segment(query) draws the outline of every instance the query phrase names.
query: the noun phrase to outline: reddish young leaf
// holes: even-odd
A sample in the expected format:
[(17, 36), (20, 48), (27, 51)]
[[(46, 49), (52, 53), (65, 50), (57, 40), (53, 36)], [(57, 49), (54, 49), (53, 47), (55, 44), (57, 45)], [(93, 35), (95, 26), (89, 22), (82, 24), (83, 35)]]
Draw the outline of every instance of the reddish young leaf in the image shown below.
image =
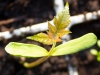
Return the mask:
[(52, 40), (52, 42), (61, 42), (62, 41), (61, 38), (60, 38), (57, 36), (52, 36), (54, 35), (50, 32), (47, 32), (47, 33)]
[(29, 39), (33, 40), (38, 41), (44, 44), (50, 45), (54, 42), (53, 41), (47, 34), (43, 33), (39, 33), (39, 34), (32, 36), (27, 37), (27, 39)]
[(72, 33), (68, 30), (61, 30), (61, 32), (60, 30), (58, 34), (57, 32), (57, 36), (59, 36), (61, 38), (66, 34)]
[(65, 29), (69, 24), (70, 22), (69, 17), (70, 19), (69, 8), (68, 2), (65, 7), (62, 11), (62, 12), (59, 13), (57, 19), (55, 16), (54, 19), (54, 24), (56, 27), (56, 29), (57, 31)]
[(56, 33), (56, 29), (49, 21), (48, 24), (48, 28), (51, 33), (55, 34)]
[(52, 24), (48, 22), (48, 29), (47, 34), (43, 33), (40, 33), (36, 35), (28, 37), (28, 39), (29, 39), (41, 42), (41, 43), (49, 45), (53, 44), (55, 42), (61, 42), (62, 35), (63, 36), (67, 34), (72, 32), (68, 31), (70, 30), (65, 30), (67, 26), (68, 26), (70, 22), (69, 17), (70, 19), (69, 11), (69, 7), (68, 2), (65, 7), (62, 11), (63, 12), (60, 12), (56, 18), (55, 16), (53, 20), (54, 24), (53, 26)]

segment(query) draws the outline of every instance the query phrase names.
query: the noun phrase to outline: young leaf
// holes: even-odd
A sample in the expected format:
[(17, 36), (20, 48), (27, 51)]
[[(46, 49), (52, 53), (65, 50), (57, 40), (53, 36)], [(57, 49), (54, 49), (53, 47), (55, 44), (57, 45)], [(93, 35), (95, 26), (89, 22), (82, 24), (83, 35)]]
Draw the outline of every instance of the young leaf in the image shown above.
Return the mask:
[(70, 22), (69, 18), (70, 18), (69, 10), (69, 6), (67, 2), (66, 5), (64, 9), (63, 8), (62, 12), (59, 13), (57, 19), (55, 16), (54, 19), (54, 24), (56, 27), (57, 32), (59, 32), (59, 31), (64, 29), (68, 26)]
[(44, 44), (51, 45), (53, 41), (47, 34), (43, 33), (39, 33), (39, 34), (32, 36), (27, 37), (27, 39), (29, 39), (33, 40), (38, 41)]
[(31, 57), (38, 57), (47, 56), (48, 55), (48, 51), (46, 49), (36, 45), (31, 44), (27, 44), (21, 43), (12, 42), (8, 44), (5, 48), (6, 52), (12, 55), (18, 56)]
[(56, 35), (61, 38), (63, 37), (61, 36), (64, 36), (66, 34), (72, 33), (68, 30), (60, 30), (58, 34)]
[(69, 11), (69, 7), (68, 2), (65, 7), (62, 11), (62, 12), (59, 13), (57, 19), (55, 16), (54, 18), (53, 22), (54, 20), (54, 25), (52, 25), (52, 24), (48, 22), (48, 29), (47, 34), (43, 33), (40, 33), (36, 35), (28, 37), (28, 39), (34, 40), (40, 42), (44, 44), (50, 45), (54, 43), (55, 42), (61, 42), (62, 35), (63, 36), (66, 34), (70, 33), (70, 31), (64, 29), (69, 25), (70, 22), (69, 17), (70, 19)]
[(90, 34), (87, 34), (79, 38), (69, 41), (54, 48), (53, 52), (54, 51), (55, 52), (51, 55), (54, 56), (62, 55), (71, 54), (77, 52), (90, 47), (96, 43), (97, 39), (97, 37), (92, 33), (88, 33)]
[(53, 33), (54, 35), (56, 33), (56, 29), (52, 24), (48, 22), (48, 26), (49, 32)]

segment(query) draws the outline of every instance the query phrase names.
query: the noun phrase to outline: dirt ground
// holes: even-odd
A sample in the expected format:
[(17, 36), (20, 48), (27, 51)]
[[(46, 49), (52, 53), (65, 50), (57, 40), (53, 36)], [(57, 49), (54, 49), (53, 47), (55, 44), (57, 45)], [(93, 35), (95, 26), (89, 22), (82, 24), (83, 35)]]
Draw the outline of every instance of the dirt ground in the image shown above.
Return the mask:
[[(95, 56), (91, 55), (89, 51), (90, 49), (85, 50), (71, 55), (68, 55), (72, 58), (68, 62), (65, 58), (65, 56), (54, 57), (50, 57), (48, 60), (34, 68), (28, 69), (24, 67), (19, 63), (22, 59), (21, 58), (12, 56), (6, 53), (4, 49), (7, 44), (11, 41), (15, 41), (19, 42), (28, 43), (37, 44), (46, 48), (49, 49), (50, 47), (34, 41), (26, 40), (25, 37), (29, 35), (25, 35), (26, 36), (16, 37), (12, 38), (12, 39), (0, 41), (0, 75), (69, 75), (68, 67), (68, 63), (76, 67), (79, 74), (80, 75), (100, 75), (100, 62), (97, 61)], [(53, 8), (54, 5), (53, 0), (0, 0), (0, 32), (6, 31), (10, 31), (11, 32), (15, 29), (22, 27), (30, 26), (37, 23), (44, 22), (48, 20), (52, 20), (55, 14), (55, 12)], [(98, 0), (64, 0), (64, 4), (67, 1), (69, 1), (71, 15), (84, 14), (88, 12), (100, 10), (100, 1)], [(87, 33), (92, 32), (96, 34), (99, 39), (100, 37), (100, 18), (97, 20), (88, 22), (76, 25), (71, 28), (72, 34), (70, 34), (72, 39), (76, 38), (82, 35)], [(37, 60), (33, 58), (27, 58), (26, 61), (31, 62), (35, 60)], [(100, 48), (96, 47), (98, 46), (96, 45), (90, 48), (94, 48), (95, 48), (100, 50)], [(32, 34), (28, 34), (30, 35)]]

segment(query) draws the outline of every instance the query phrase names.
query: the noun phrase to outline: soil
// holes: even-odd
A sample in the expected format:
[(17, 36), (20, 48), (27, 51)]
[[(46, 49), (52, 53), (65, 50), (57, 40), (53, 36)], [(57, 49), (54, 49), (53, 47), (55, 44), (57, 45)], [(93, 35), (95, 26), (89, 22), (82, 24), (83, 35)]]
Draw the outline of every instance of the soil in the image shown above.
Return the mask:
[[(71, 58), (68, 62), (65, 58), (65, 56), (51, 57), (48, 60), (41, 64), (36, 67), (29, 69), (26, 68), (22, 65), (20, 63), (23, 59), (24, 58), (15, 57), (10, 55), (5, 52), (5, 47), (9, 42), (14, 41), (26, 43), (30, 43), (39, 45), (48, 49), (51, 47), (34, 41), (26, 40), (25, 37), (33, 34), (30, 34), (19, 37), (15, 37), (11, 39), (7, 40), (0, 41), (0, 75), (69, 75), (68, 66), (69, 62), (72, 66), (75, 66), (76, 67), (79, 74), (80, 75), (100, 75), (100, 62), (97, 61), (95, 56), (91, 55), (89, 51), (91, 48), (95, 48), (99, 50), (100, 50), (96, 45), (90, 48), (80, 52), (71, 55), (67, 55), (71, 57)], [(54, 5), (53, 0), (15, 0), (1, 0), (0, 3), (0, 32), (7, 31), (12, 31), (17, 28), (28, 26), (38, 23), (47, 21), (48, 20), (52, 20), (54, 15), (55, 15), (55, 12), (53, 8)], [(84, 14), (88, 12), (100, 10), (100, 1), (98, 0), (68, 0), (69, 2), (70, 6), (70, 11), (71, 15), (81, 14), (82, 13)], [(88, 22), (76, 25), (71, 28), (72, 34), (70, 34), (71, 38), (72, 39), (76, 38), (87, 33), (92, 32), (96, 34), (99, 40), (100, 36), (99, 34), (100, 32), (100, 21), (99, 19), (97, 20)], [(30, 58), (26, 58), (25, 61), (31, 62), (38, 59)], [(63, 1), (66, 2), (67, 0), (65, 0)]]

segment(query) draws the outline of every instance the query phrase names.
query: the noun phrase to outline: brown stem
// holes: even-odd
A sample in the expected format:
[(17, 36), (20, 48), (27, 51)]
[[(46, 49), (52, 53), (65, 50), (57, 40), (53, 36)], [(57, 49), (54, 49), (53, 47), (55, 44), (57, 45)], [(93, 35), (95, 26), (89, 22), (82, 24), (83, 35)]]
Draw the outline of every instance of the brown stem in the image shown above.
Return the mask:
[(43, 57), (31, 63), (26, 62), (25, 61), (23, 65), (27, 68), (31, 68), (36, 66), (40, 64), (46, 60), (50, 57), (53, 51), (54, 46), (55, 48), (56, 42), (54, 42), (51, 49), (50, 50), (48, 56)]
[(24, 65), (26, 68), (31, 68), (36, 66), (40, 64), (49, 58), (47, 57), (43, 57), (39, 59), (38, 60), (31, 63), (25, 62)]

